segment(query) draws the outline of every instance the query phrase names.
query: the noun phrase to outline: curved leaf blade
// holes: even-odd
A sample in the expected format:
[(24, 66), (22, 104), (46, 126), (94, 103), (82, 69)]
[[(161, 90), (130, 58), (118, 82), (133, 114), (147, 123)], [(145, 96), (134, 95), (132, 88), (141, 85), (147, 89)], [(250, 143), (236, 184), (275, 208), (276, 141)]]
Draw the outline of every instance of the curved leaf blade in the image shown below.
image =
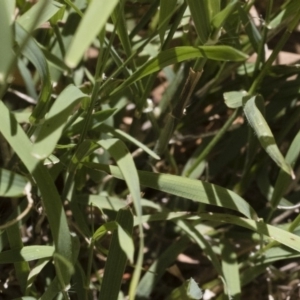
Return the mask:
[(279, 167), (293, 178), (295, 178), (294, 173), (290, 165), (286, 162), (279, 149), (277, 145), (274, 137), (266, 121), (261, 112), (257, 106), (259, 105), (259, 101), (261, 101), (261, 96), (257, 95), (252, 97), (248, 96), (243, 98), (243, 109), (249, 123), (254, 130), (259, 140), (261, 145), (272, 159)]
[[(192, 200), (202, 203), (224, 207), (238, 211), (248, 217), (256, 219), (257, 216), (253, 208), (243, 199), (232, 191), (226, 189), (216, 185), (201, 181), (173, 175), (157, 173), (153, 173), (144, 171), (138, 171), (140, 184), (144, 186)], [(85, 163), (86, 166), (104, 171), (112, 175), (117, 178), (124, 180), (124, 177), (118, 167), (92, 163)]]
[(217, 45), (219, 46), (198, 46), (200, 47), (185, 46), (172, 48), (161, 52), (155, 57), (151, 59), (147, 62), (114, 91), (111, 95), (115, 94), (122, 89), (128, 86), (146, 76), (160, 70), (167, 66), (180, 62), (187, 60), (201, 57), (214, 60), (223, 61), (243, 61), (249, 57), (242, 52), (229, 46)]

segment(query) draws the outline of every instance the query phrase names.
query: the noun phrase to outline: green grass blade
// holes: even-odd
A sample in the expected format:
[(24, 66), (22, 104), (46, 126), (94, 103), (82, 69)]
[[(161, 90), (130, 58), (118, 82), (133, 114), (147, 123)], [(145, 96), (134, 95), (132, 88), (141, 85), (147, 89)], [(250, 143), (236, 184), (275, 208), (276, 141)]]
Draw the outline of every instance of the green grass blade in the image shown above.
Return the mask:
[(222, 252), (221, 250), (222, 266), (223, 272), (226, 284), (226, 293), (228, 297), (233, 299), (238, 300), (240, 299), (241, 289), (240, 277), (239, 272), (239, 268), (237, 259), (237, 255), (234, 251), (232, 247), (227, 240), (222, 240), (221, 245)]
[(117, 0), (112, 0), (108, 1), (91, 1), (80, 23), (74, 36), (65, 58), (65, 61), (68, 66), (72, 68), (76, 67), (82, 57), (84, 52), (92, 42), (97, 35), (104, 27), (110, 15), (118, 2)]
[[(105, 266), (104, 274), (99, 295), (99, 299), (104, 299), (117, 300), (119, 293), (123, 275), (127, 261), (127, 257), (123, 249), (124, 248), (128, 247), (122, 243), (125, 241), (119, 239), (118, 231), (114, 231), (111, 242)], [(119, 226), (124, 227), (122, 229), (130, 235), (132, 234), (133, 226), (133, 217), (131, 212), (127, 209), (123, 209), (118, 212), (116, 220)]]
[[(33, 112), (29, 120), (34, 124), (38, 123), (44, 116), (46, 114), (52, 89), (51, 82), (50, 74), (47, 62), (42, 52), (37, 44), (33, 38), (29, 38), (28, 42), (22, 51), (22, 53), (35, 67), (39, 75), (42, 82), (42, 88), (38, 103)], [(26, 39), (28, 34), (21, 26), (16, 23), (15, 30), (16, 35), (15, 36), (17, 42), (20, 46)]]
[(117, 88), (110, 94), (112, 95), (118, 92), (122, 89), (141, 79), (146, 76), (162, 69), (167, 66), (180, 62), (191, 59), (200, 58), (200, 57), (214, 60), (223, 61), (242, 61), (247, 60), (248, 56), (240, 51), (228, 46), (217, 45), (219, 46), (205, 46), (197, 47), (185, 46), (172, 48), (161, 52), (154, 58), (151, 59), (147, 62), (131, 76), (121, 85)]
[(254, 130), (258, 139), (259, 139), (261, 145), (272, 159), (279, 167), (293, 178), (295, 177), (294, 173), (290, 165), (286, 162), (279, 149), (277, 145), (274, 137), (266, 121), (258, 107), (261, 105), (262, 100), (261, 96), (257, 95), (258, 96), (247, 96), (243, 98), (243, 109), (249, 123)]
[(35, 142), (33, 146), (32, 154), (39, 159), (44, 159), (50, 155), (53, 151), (62, 133), (68, 117), (70, 116), (73, 110), (78, 103), (82, 98), (88, 97), (87, 95), (82, 93), (78, 88), (73, 85), (68, 85), (60, 94), (52, 106), (43, 123), (40, 129)]
[[(199, 202), (228, 208), (238, 211), (249, 218), (257, 218), (256, 214), (252, 207), (243, 199), (233, 192), (219, 186), (198, 180), (191, 179), (173, 175), (147, 172), (145, 171), (138, 171), (139, 179), (141, 185), (178, 196)], [(86, 166), (104, 171), (112, 175), (117, 178), (125, 180), (119, 168), (114, 166), (110, 166), (93, 163), (85, 163)]]
[[(109, 139), (98, 142), (104, 149), (108, 151), (115, 160), (119, 167), (122, 175), (127, 185), (130, 192), (130, 196), (133, 201), (134, 207), (138, 218), (141, 219), (142, 213), (140, 194), (139, 178), (133, 159), (131, 155), (127, 149), (124, 143), (119, 140), (115, 139)], [(139, 226), (140, 235), (140, 239), (138, 255), (135, 270), (131, 281), (129, 293), (129, 298), (132, 299), (134, 298), (136, 288), (140, 277), (143, 258), (143, 251), (144, 245), (143, 236), (143, 232), (142, 223)]]
[[(67, 259), (72, 261), (72, 252), (71, 237), (69, 231), (65, 213), (63, 209), (62, 202), (52, 179), (47, 169), (35, 158), (31, 155), (32, 147), (31, 143), (24, 131), (14, 118), (13, 114), (11, 114), (1, 100), (0, 102), (0, 118), (3, 123), (0, 129), (2, 134), (14, 150), (30, 173), (32, 174), (39, 189), (42, 197), (43, 204), (45, 208), (47, 215), (55, 246), (56, 251)], [(66, 271), (63, 275), (66, 284), (68, 284), (71, 276)]]
[(28, 181), (25, 177), (10, 171), (0, 168), (0, 197), (20, 197), (25, 195), (24, 190), (25, 187)]
[(201, 218), (199, 219), (208, 220), (229, 224), (232, 224), (246, 228), (263, 235), (267, 236), (270, 240), (279, 242), (279, 243), (297, 251), (300, 252), (300, 237), (295, 234), (291, 233), (287, 231), (271, 225), (266, 224), (262, 221), (256, 221), (231, 215), (226, 214), (210, 213), (209, 214), (205, 213), (201, 213), (197, 215)]
[(196, 31), (200, 40), (200, 42), (203, 46), (208, 40), (211, 32), (211, 26), (210, 28), (211, 23), (210, 14), (207, 0), (187, 0), (188, 6), (189, 6), (193, 21), (194, 21)]
[(11, 263), (36, 260), (44, 258), (52, 257), (54, 253), (54, 247), (52, 246), (39, 246), (35, 245), (33, 246), (27, 246), (20, 249), (15, 249), (4, 251), (0, 253), (0, 264)]
[(212, 26), (216, 29), (220, 29), (226, 21), (228, 17), (232, 14), (237, 7), (238, 2), (239, 1), (235, 0), (233, 1), (232, 1), (221, 11), (214, 15), (214, 16), (212, 20)]
[(17, 21), (26, 31), (33, 30), (37, 29), (39, 26), (47, 21), (53, 16), (60, 10), (65, 6), (56, 1), (50, 0), (40, 0), (35, 4), (27, 11), (17, 19)]
[(10, 67), (13, 60), (14, 54), (12, 50), (13, 35), (11, 25), (12, 16), (10, 12), (9, 0), (0, 1), (0, 42), (1, 40), (0, 49), (0, 84), (2, 85), (5, 80), (7, 78)]

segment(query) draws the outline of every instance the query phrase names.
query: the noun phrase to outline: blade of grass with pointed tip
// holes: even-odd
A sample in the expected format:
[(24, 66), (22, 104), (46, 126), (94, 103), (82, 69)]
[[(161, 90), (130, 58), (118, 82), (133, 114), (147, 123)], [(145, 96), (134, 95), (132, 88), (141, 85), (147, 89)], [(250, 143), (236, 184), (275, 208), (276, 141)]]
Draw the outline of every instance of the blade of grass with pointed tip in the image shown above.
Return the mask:
[(24, 196), (24, 189), (28, 181), (25, 177), (5, 169), (0, 168), (0, 197), (19, 197)]
[(67, 53), (65, 59), (67, 65), (72, 68), (76, 67), (83, 55), (86, 50), (100, 31), (103, 29), (110, 15), (118, 2), (117, 0), (111, 0), (109, 1), (91, 1), (77, 29)]
[(32, 154), (39, 159), (44, 159), (50, 155), (53, 151), (62, 133), (68, 118), (71, 114), (76, 105), (78, 104), (81, 99), (88, 96), (79, 89), (73, 85), (69, 85), (61, 92), (52, 106), (49, 111), (46, 117), (44, 122), (41, 126), (32, 150)]
[[(119, 293), (123, 275), (127, 261), (127, 257), (123, 249), (127, 245), (120, 245), (121, 241), (118, 235), (118, 231), (114, 231), (110, 245), (107, 259), (105, 264), (104, 275), (102, 281), (99, 297), (99, 299), (104, 299), (117, 300)], [(123, 227), (123, 229), (131, 235), (133, 228), (133, 217), (131, 212), (127, 209), (121, 209), (117, 215), (116, 221), (118, 225)]]
[(223, 10), (214, 15), (212, 19), (212, 26), (217, 29), (220, 29), (226, 21), (229, 16), (233, 13), (237, 6), (238, 2), (239, 1), (235, 0), (233, 1), (227, 5), (226, 6)]
[[(139, 179), (141, 185), (161, 191), (199, 202), (228, 208), (238, 211), (249, 218), (258, 218), (252, 207), (243, 199), (233, 192), (219, 186), (198, 180), (186, 178), (180, 176), (142, 171), (138, 171)], [(84, 163), (86, 166), (104, 171), (112, 175), (117, 178), (125, 180), (119, 168), (115, 166), (110, 166), (93, 163)]]
[(279, 167), (293, 178), (295, 177), (294, 173), (290, 165), (286, 162), (279, 149), (277, 145), (273, 135), (266, 121), (258, 107), (260, 105), (261, 99), (259, 95), (251, 96), (247, 96), (243, 98), (243, 109), (249, 123), (255, 132), (257, 137), (259, 140), (261, 145), (272, 159)]
[(2, 83), (7, 77), (14, 55), (12, 50), (12, 46), (13, 38), (12, 29), (10, 25), (12, 20), (12, 16), (10, 13), (9, 4), (9, 0), (0, 1), (0, 42), (1, 40), (0, 47), (0, 83)]
[[(50, 74), (47, 62), (42, 52), (34, 39), (30, 37), (27, 43), (22, 52), (22, 53), (35, 67), (39, 75), (42, 82), (42, 87), (38, 102), (30, 118), (30, 122), (34, 124), (38, 123), (45, 115), (47, 111), (52, 88)], [(15, 38), (18, 44), (22, 45), (23, 41), (27, 38), (28, 33), (18, 24), (16, 22), (15, 31)]]
[(242, 52), (229, 46), (217, 45), (219, 46), (198, 46), (200, 47), (185, 46), (172, 48), (161, 52), (154, 58), (150, 59), (122, 84), (111, 93), (112, 96), (124, 88), (146, 76), (160, 70), (167, 66), (180, 62), (187, 60), (201, 57), (214, 60), (227, 61), (242, 61), (246, 60), (249, 56)]

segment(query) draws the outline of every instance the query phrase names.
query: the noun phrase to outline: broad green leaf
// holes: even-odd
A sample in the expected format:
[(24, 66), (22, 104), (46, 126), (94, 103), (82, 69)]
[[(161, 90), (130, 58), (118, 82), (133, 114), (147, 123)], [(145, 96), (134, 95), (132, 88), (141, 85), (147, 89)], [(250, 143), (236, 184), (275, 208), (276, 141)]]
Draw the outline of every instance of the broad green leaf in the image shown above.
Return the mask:
[(74, 108), (79, 102), (83, 98), (88, 96), (84, 94), (78, 88), (73, 85), (68, 85), (60, 94), (52, 106), (50, 110), (45, 119), (44, 123), (42, 124), (33, 147), (32, 154), (39, 159), (44, 159), (50, 155), (53, 151), (61, 135), (68, 118), (71, 114)]
[[(38, 102), (30, 118), (30, 123), (37, 124), (45, 115), (47, 111), (52, 90), (51, 81), (48, 65), (46, 60), (42, 52), (34, 39), (30, 37), (26, 45), (22, 51), (22, 53), (35, 67), (39, 75), (42, 82), (42, 87)], [(21, 45), (27, 39), (28, 33), (16, 22), (15, 31), (15, 38), (18, 44)]]
[(243, 98), (243, 107), (245, 115), (249, 123), (254, 130), (258, 139), (259, 139), (261, 145), (276, 164), (283, 170), (293, 178), (295, 177), (294, 173), (291, 167), (285, 160), (276, 144), (275, 139), (266, 121), (258, 107), (260, 104), (261, 99), (259, 95), (251, 96), (247, 96)]
[(203, 46), (208, 40), (211, 32), (211, 22), (208, 1), (204, 0), (187, 0), (195, 27), (197, 33), (200, 40), (200, 42)]
[(36, 245), (32, 246), (27, 246), (20, 249), (15, 249), (4, 251), (0, 253), (0, 264), (11, 263), (26, 261), (39, 260), (37, 259), (52, 257), (54, 253), (54, 247), (52, 246), (41, 246)]
[(190, 278), (190, 279), (186, 281), (179, 287), (172, 291), (171, 295), (166, 299), (168, 300), (197, 300), (202, 299), (203, 295), (202, 291), (201, 290), (196, 282), (193, 278)]
[(11, 26), (12, 19), (13, 17), (10, 12), (10, 3), (9, 5), (10, 0), (2, 0), (0, 3), (0, 29), (1, 27), (0, 34), (0, 84), (6, 84), (6, 82), (3, 82), (8, 76), (9, 69), (13, 60), (14, 54), (12, 50), (13, 35)]
[(97, 35), (104, 27), (110, 15), (118, 2), (117, 0), (111, 0), (109, 1), (91, 1), (80, 23), (74, 36), (65, 58), (65, 61), (68, 66), (72, 68), (76, 67), (83, 55), (85, 51), (92, 42)]
[(247, 60), (248, 56), (240, 51), (228, 46), (217, 45), (219, 46), (201, 46), (197, 47), (185, 46), (172, 48), (161, 52), (154, 58), (153, 58), (148, 61), (122, 84), (111, 93), (112, 95), (118, 92), (122, 89), (137, 81), (146, 76), (162, 69), (170, 65), (187, 60), (201, 57), (204, 58), (221, 61), (242, 61)]
[(64, 8), (64, 5), (63, 5), (56, 1), (50, 0), (40, 0), (35, 4), (27, 11), (17, 19), (17, 22), (27, 31), (34, 30), (38, 28), (39, 26), (47, 21), (53, 16), (60, 10)]
[[(120, 245), (120, 240), (118, 235), (118, 231), (114, 231), (111, 242), (109, 250), (107, 259), (105, 265), (104, 275), (101, 284), (99, 299), (106, 299), (117, 300), (122, 280), (123, 275), (127, 261), (126, 253), (122, 250), (127, 245)], [(117, 215), (116, 221), (118, 225), (123, 227), (123, 229), (131, 235), (133, 228), (133, 217), (131, 212), (127, 209), (121, 209)]]
[(243, 96), (244, 98), (247, 94), (247, 92), (245, 91), (233, 91), (231, 92), (227, 92), (223, 94), (224, 99), (227, 106), (227, 107), (232, 108), (237, 108), (242, 106), (243, 104)]
[(24, 189), (28, 181), (25, 177), (5, 169), (0, 168), (0, 197), (19, 197), (24, 196)]
[[(199, 202), (228, 208), (238, 211), (249, 218), (257, 218), (256, 214), (252, 207), (243, 199), (232, 191), (226, 189), (216, 185), (201, 181), (168, 174), (154, 173), (143, 171), (138, 171), (139, 179), (141, 185), (161, 191)], [(118, 167), (92, 163), (85, 163), (86, 166), (104, 171), (112, 175), (117, 178), (125, 180), (124, 177)]]

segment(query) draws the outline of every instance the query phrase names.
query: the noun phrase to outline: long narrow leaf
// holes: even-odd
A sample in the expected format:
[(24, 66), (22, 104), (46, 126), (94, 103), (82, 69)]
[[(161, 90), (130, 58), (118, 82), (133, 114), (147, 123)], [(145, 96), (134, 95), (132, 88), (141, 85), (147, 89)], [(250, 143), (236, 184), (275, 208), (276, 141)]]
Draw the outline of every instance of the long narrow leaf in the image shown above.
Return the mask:
[(295, 177), (294, 173), (290, 165), (286, 162), (279, 149), (277, 145), (274, 137), (266, 121), (258, 107), (260, 99), (260, 95), (256, 95), (251, 97), (247, 96), (243, 98), (243, 109), (249, 123), (254, 130), (259, 140), (261, 145), (276, 164), (283, 170), (293, 178)]
[(112, 95), (140, 79), (146, 76), (162, 69), (167, 66), (180, 62), (187, 60), (201, 57), (214, 60), (227, 61), (241, 61), (245, 60), (249, 57), (240, 51), (228, 46), (217, 45), (219, 46), (207, 46), (195, 47), (187, 46), (177, 47), (160, 52), (156, 57), (151, 59), (147, 62), (131, 76), (120, 86), (116, 89), (110, 94)]
[[(240, 212), (249, 218), (257, 218), (256, 214), (252, 207), (243, 199), (233, 192), (219, 186), (205, 182), (173, 175), (154, 173), (143, 171), (138, 171), (139, 178), (141, 185), (165, 192), (202, 203), (209, 204), (232, 209)], [(84, 163), (89, 167), (105, 171), (117, 178), (125, 180), (119, 168), (114, 166), (110, 166), (93, 163)]]
[(117, 0), (112, 0), (108, 1), (91, 1), (86, 12), (85, 13), (80, 24), (79, 25), (66, 56), (65, 61), (68, 66), (72, 68), (76, 66), (80, 60), (84, 52), (88, 47), (96, 36), (102, 30), (106, 23), (108, 18), (118, 2)]

